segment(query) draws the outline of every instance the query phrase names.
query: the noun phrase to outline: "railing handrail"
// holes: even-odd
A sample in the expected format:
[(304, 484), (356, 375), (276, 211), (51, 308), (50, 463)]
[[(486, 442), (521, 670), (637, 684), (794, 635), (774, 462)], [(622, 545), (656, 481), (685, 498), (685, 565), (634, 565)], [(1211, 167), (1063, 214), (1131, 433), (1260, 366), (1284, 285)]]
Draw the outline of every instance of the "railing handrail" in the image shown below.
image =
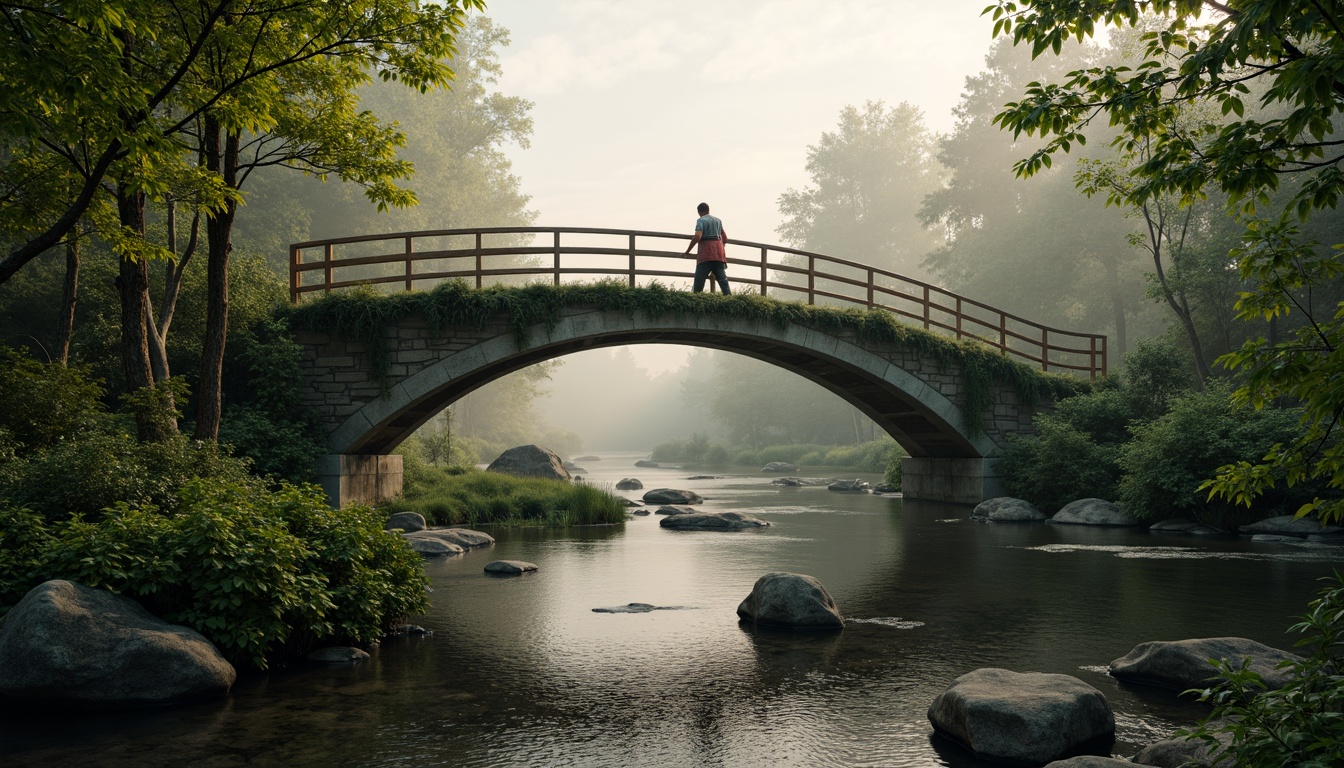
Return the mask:
[[(635, 258), (676, 258), (683, 253), (634, 247), (638, 237), (688, 241), (688, 234), (590, 227), (529, 226), (444, 229), (361, 235), (301, 242), (290, 245), (290, 297), (295, 303), (303, 293), (332, 290), (362, 284), (403, 283), (408, 291), (416, 280), (437, 280), (474, 277), (479, 288), (486, 276), (550, 275), (558, 285), (562, 275), (622, 275), (635, 285), (637, 277), (687, 277), (687, 272), (637, 268)], [(937, 328), (985, 343), (1006, 354), (1040, 364), (1042, 370), (1061, 369), (1086, 372), (1093, 378), (1107, 372), (1107, 336), (1099, 334), (1085, 334), (1047, 326), (914, 278), (888, 270), (829, 255), (789, 247), (735, 239), (728, 242), (739, 254), (744, 247), (757, 251), (758, 260), (728, 257), (728, 263), (760, 269), (760, 279), (734, 276), (735, 283), (757, 286), (763, 296), (770, 288), (805, 293), (809, 304), (814, 304), (819, 296), (884, 310), (922, 322), (926, 330)], [(335, 246), (399, 240), (404, 250), (372, 256), (337, 258)], [(335, 271), (348, 267), (404, 263), (403, 274), (339, 281), (334, 279)], [(562, 255), (629, 256), (628, 269), (561, 266)], [(483, 258), (514, 255), (553, 255), (552, 265), (485, 269)], [(488, 235), (532, 235), (553, 234), (552, 245), (484, 246), (482, 238)], [(560, 240), (562, 234), (628, 237), (627, 247), (563, 246)], [(415, 263), (429, 259), (476, 258), (474, 269), (420, 273), (413, 272)], [(421, 238), (475, 236), (475, 246), (418, 252), (413, 245)], [(866, 289), (866, 300), (817, 288), (818, 279)], [(866, 273), (866, 281), (818, 269), (817, 261)], [(879, 296), (893, 297), (923, 307), (920, 316), (876, 300)], [(795, 285), (769, 280), (768, 271), (808, 276), (807, 285)], [(768, 262), (770, 253), (806, 258), (808, 267)], [(1087, 356), (1086, 365), (1051, 359), (1051, 351)], [(897, 281), (914, 293), (906, 293), (878, 283), (879, 277)], [(319, 260), (303, 262), (303, 251), (321, 248), (324, 256)], [(995, 315), (995, 323), (965, 312), (968, 306)], [(1010, 345), (1010, 338), (1033, 346), (1039, 357)], [(302, 274), (321, 272), (321, 282), (301, 285)], [(998, 336), (993, 338), (963, 327), (968, 322)], [(950, 315), (952, 325), (932, 317), (933, 310)], [(1008, 327), (1010, 321), (1026, 326), (1030, 336)], [(1067, 340), (1082, 342), (1083, 347), (1059, 346)], [(934, 298), (951, 300), (952, 306), (934, 302)]]

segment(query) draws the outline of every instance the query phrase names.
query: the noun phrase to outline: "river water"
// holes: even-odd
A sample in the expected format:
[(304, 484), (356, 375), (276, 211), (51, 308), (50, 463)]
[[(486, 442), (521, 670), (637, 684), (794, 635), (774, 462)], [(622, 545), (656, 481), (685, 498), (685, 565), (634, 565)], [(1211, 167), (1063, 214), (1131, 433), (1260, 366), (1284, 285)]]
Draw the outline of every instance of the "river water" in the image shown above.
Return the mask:
[[(932, 738), (925, 709), (954, 677), (979, 667), (1072, 674), (1103, 691), (1117, 714), (1119, 756), (1194, 722), (1204, 710), (1161, 691), (1122, 685), (1105, 675), (1105, 665), (1146, 640), (1235, 635), (1290, 649), (1295, 637), (1284, 633), (1334, 568), (1344, 567), (1344, 551), (1072, 526), (971, 523), (969, 508), (770, 485), (769, 477), (748, 472), (712, 480), (689, 480), (686, 470), (633, 468), (634, 456), (613, 454), (586, 466), (589, 481), (606, 484), (633, 475), (650, 487), (687, 488), (707, 498), (703, 509), (750, 511), (773, 523), (766, 529), (737, 532), (675, 532), (658, 528), (659, 516), (636, 517), (623, 526), (564, 530), (495, 530), (495, 547), (425, 564), (434, 588), (431, 613), (416, 620), (434, 634), (386, 641), (366, 664), (335, 668), (308, 666), (241, 680), (227, 701), (156, 711), (118, 714), (8, 713), (0, 721), (0, 766), (772, 766), (978, 766), (957, 748)], [(812, 574), (828, 588), (849, 621), (842, 633), (818, 636), (759, 631), (738, 623), (734, 610), (759, 576), (772, 570)], [(530, 560), (541, 570), (513, 579), (487, 576), (482, 567), (493, 559)], [(593, 612), (634, 601), (668, 608), (636, 615)]]

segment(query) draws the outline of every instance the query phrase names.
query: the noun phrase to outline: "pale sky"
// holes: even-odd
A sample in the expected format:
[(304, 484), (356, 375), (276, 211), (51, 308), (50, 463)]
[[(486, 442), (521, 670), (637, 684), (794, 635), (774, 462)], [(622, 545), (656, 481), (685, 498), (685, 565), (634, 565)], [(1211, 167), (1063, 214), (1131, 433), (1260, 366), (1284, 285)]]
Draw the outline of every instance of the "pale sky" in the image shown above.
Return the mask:
[(988, 0), (719, 0), (695, 3), (654, 0), (497, 0), (489, 4), (487, 14), (511, 31), (512, 45), (503, 51), (500, 91), (534, 101), (532, 147), (507, 150), (541, 224), (691, 232), (698, 202), (707, 201), (732, 238), (778, 244), (777, 198), (784, 190), (806, 186), (806, 148), (837, 125), (840, 109), (868, 101), (909, 102), (922, 108), (930, 128), (947, 131), (966, 76), (982, 70), (993, 22), (979, 14)]

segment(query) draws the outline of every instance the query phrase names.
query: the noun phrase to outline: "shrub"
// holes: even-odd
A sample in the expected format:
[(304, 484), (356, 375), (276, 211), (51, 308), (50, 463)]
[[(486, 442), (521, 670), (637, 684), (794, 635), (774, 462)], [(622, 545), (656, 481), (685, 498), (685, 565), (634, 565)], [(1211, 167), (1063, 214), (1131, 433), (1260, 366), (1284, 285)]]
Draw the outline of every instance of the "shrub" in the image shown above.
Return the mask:
[(901, 490), (902, 476), (902, 460), (906, 455), (905, 451), (896, 446), (889, 450), (887, 456), (887, 463), (884, 473), (884, 479), (886, 483), (892, 486), (897, 490)]
[(164, 442), (142, 443), (123, 430), (90, 432), (61, 441), (27, 459), (19, 459), (0, 467), (0, 500), (30, 509), (53, 521), (76, 514), (95, 520), (104, 509), (120, 502), (132, 505), (150, 505), (170, 512), (177, 504), (177, 491), (185, 482), (198, 477), (212, 477), (233, 482), (248, 483), (247, 463), (224, 455), (211, 444), (193, 441), (175, 432)]
[[(1120, 504), (1131, 514), (1146, 518), (1182, 513), (1195, 515), (1209, 507), (1205, 492), (1199, 490), (1202, 481), (1213, 476), (1220, 466), (1241, 460), (1257, 461), (1276, 443), (1289, 441), (1296, 433), (1300, 413), (1295, 409), (1234, 410), (1230, 402), (1228, 385), (1212, 382), (1206, 392), (1187, 394), (1174, 400), (1168, 413), (1159, 419), (1132, 427), (1134, 439), (1120, 450), (1119, 463), (1124, 473), (1118, 487)], [(1290, 504), (1292, 510), (1315, 495), (1316, 485), (1301, 485), (1258, 499), (1258, 514)], [(1224, 515), (1234, 514), (1234, 508), (1225, 503), (1211, 511)]]
[[(373, 643), (395, 620), (424, 610), (426, 581), (418, 557), (397, 535), (383, 530), (384, 515), (362, 506), (330, 510), (319, 487), (282, 485), (275, 493), (225, 480), (195, 480), (183, 485), (175, 512), (166, 513), (149, 505), (116, 504), (95, 523), (76, 518), (50, 526), (41, 545), (40, 575), (29, 576), (27, 588), (48, 579), (61, 578), (133, 596), (164, 620), (189, 626), (211, 640), (229, 660), (264, 669), (275, 660), (304, 652), (318, 641)], [(31, 528), (34, 518), (19, 511), (0, 509), (4, 530)], [(4, 573), (4, 583), (24, 578), (21, 573)]]
[(999, 457), (997, 466), (1003, 477), (1006, 493), (1026, 500), (1044, 510), (1057, 510), (1073, 500), (1089, 497), (1114, 498), (1119, 475), (1116, 446), (1097, 442), (1085, 432), (1058, 418), (1042, 414), (1036, 418), (1037, 435), (1027, 437), (1013, 436), (1008, 439)]
[[(1323, 768), (1344, 765), (1344, 685), (1339, 650), (1344, 644), (1344, 574), (1334, 573), (1334, 585), (1322, 591), (1320, 597), (1309, 604), (1304, 620), (1289, 630), (1307, 635), (1295, 644), (1308, 649), (1301, 661), (1290, 661), (1283, 665), (1294, 672), (1284, 687), (1269, 691), (1260, 675), (1247, 668), (1249, 660), (1238, 667), (1225, 660), (1218, 662), (1220, 682), (1208, 689), (1191, 691), (1215, 707), (1211, 715), (1186, 737), (1205, 740), (1219, 764), (1246, 766), (1296, 766), (1302, 768)], [(1226, 746), (1217, 741), (1218, 735), (1231, 735), (1231, 743)]]
[(0, 503), (0, 617), (9, 611), (32, 587), (41, 582), (50, 538), (42, 517), (25, 509), (17, 508)]
[(23, 352), (0, 346), (0, 404), (0, 433), (13, 456), (22, 457), (47, 448), (63, 439), (87, 429), (99, 420), (103, 413), (101, 399), (104, 393), (101, 386), (90, 379), (87, 368), (56, 363), (41, 364)]
[(444, 471), (417, 460), (406, 463), (404, 495), (384, 506), (388, 512), (414, 511), (422, 514), (426, 520), (438, 525), (483, 525), (487, 524), (564, 526), (620, 523), (626, 519), (625, 504), (604, 490), (587, 484), (537, 478), (522, 478), (500, 473), (469, 469)]

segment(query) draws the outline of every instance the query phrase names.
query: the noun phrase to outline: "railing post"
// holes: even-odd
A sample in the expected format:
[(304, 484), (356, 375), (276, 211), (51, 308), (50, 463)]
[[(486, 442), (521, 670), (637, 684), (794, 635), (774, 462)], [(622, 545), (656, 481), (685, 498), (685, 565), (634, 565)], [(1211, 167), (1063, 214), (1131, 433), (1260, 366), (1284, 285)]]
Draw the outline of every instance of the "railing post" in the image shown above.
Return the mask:
[(301, 257), (301, 253), (299, 249), (293, 245), (290, 246), (290, 293), (291, 303), (298, 304), (299, 268)]
[(931, 305), (930, 288), (926, 284), (923, 288), (923, 322), (925, 331), (931, 329)]
[(333, 280), (333, 263), (334, 245), (331, 243), (326, 243), (324, 249), (324, 292), (330, 293)]
[(768, 271), (767, 273), (768, 257), (768, 249), (763, 246), (760, 253), (761, 259), (761, 274), (760, 295), (767, 296)]
[(558, 228), (553, 235), (553, 245), (554, 249), (553, 258), (553, 281), (556, 286), (560, 285), (560, 263), (561, 259), (560, 246), (560, 232)]
[(1042, 326), (1041, 333), (1041, 356), (1042, 370), (1048, 372), (1049, 356), (1048, 328)]
[(1089, 360), (1090, 378), (1094, 381), (1097, 377), (1097, 336), (1090, 336), (1090, 356)]
[(963, 339), (963, 310), (962, 297), (957, 294), (955, 306), (955, 333), (958, 340)]
[(1000, 311), (999, 338), (999, 348), (1006, 354), (1008, 350), (1007, 348), (1006, 335), (1007, 315)]
[(631, 234), (628, 239), (629, 255), (629, 287), (636, 287), (636, 257), (635, 253), (636, 247), (636, 239), (635, 235)]
[(874, 269), (870, 268), (868, 269), (867, 284), (867, 307), (869, 310), (873, 309), (874, 301), (874, 291), (875, 273)]
[(476, 277), (475, 281), (477, 290), (482, 288), (482, 273), (483, 269), (482, 256), (482, 235), (479, 231), (475, 233), (475, 267)]
[(809, 305), (815, 305), (815, 257), (809, 254), (808, 259), (808, 301)]
[(405, 290), (409, 292), (413, 290), (413, 261), (412, 257), (413, 251), (413, 238), (408, 235), (405, 239), (405, 251), (406, 255), (405, 264)]

